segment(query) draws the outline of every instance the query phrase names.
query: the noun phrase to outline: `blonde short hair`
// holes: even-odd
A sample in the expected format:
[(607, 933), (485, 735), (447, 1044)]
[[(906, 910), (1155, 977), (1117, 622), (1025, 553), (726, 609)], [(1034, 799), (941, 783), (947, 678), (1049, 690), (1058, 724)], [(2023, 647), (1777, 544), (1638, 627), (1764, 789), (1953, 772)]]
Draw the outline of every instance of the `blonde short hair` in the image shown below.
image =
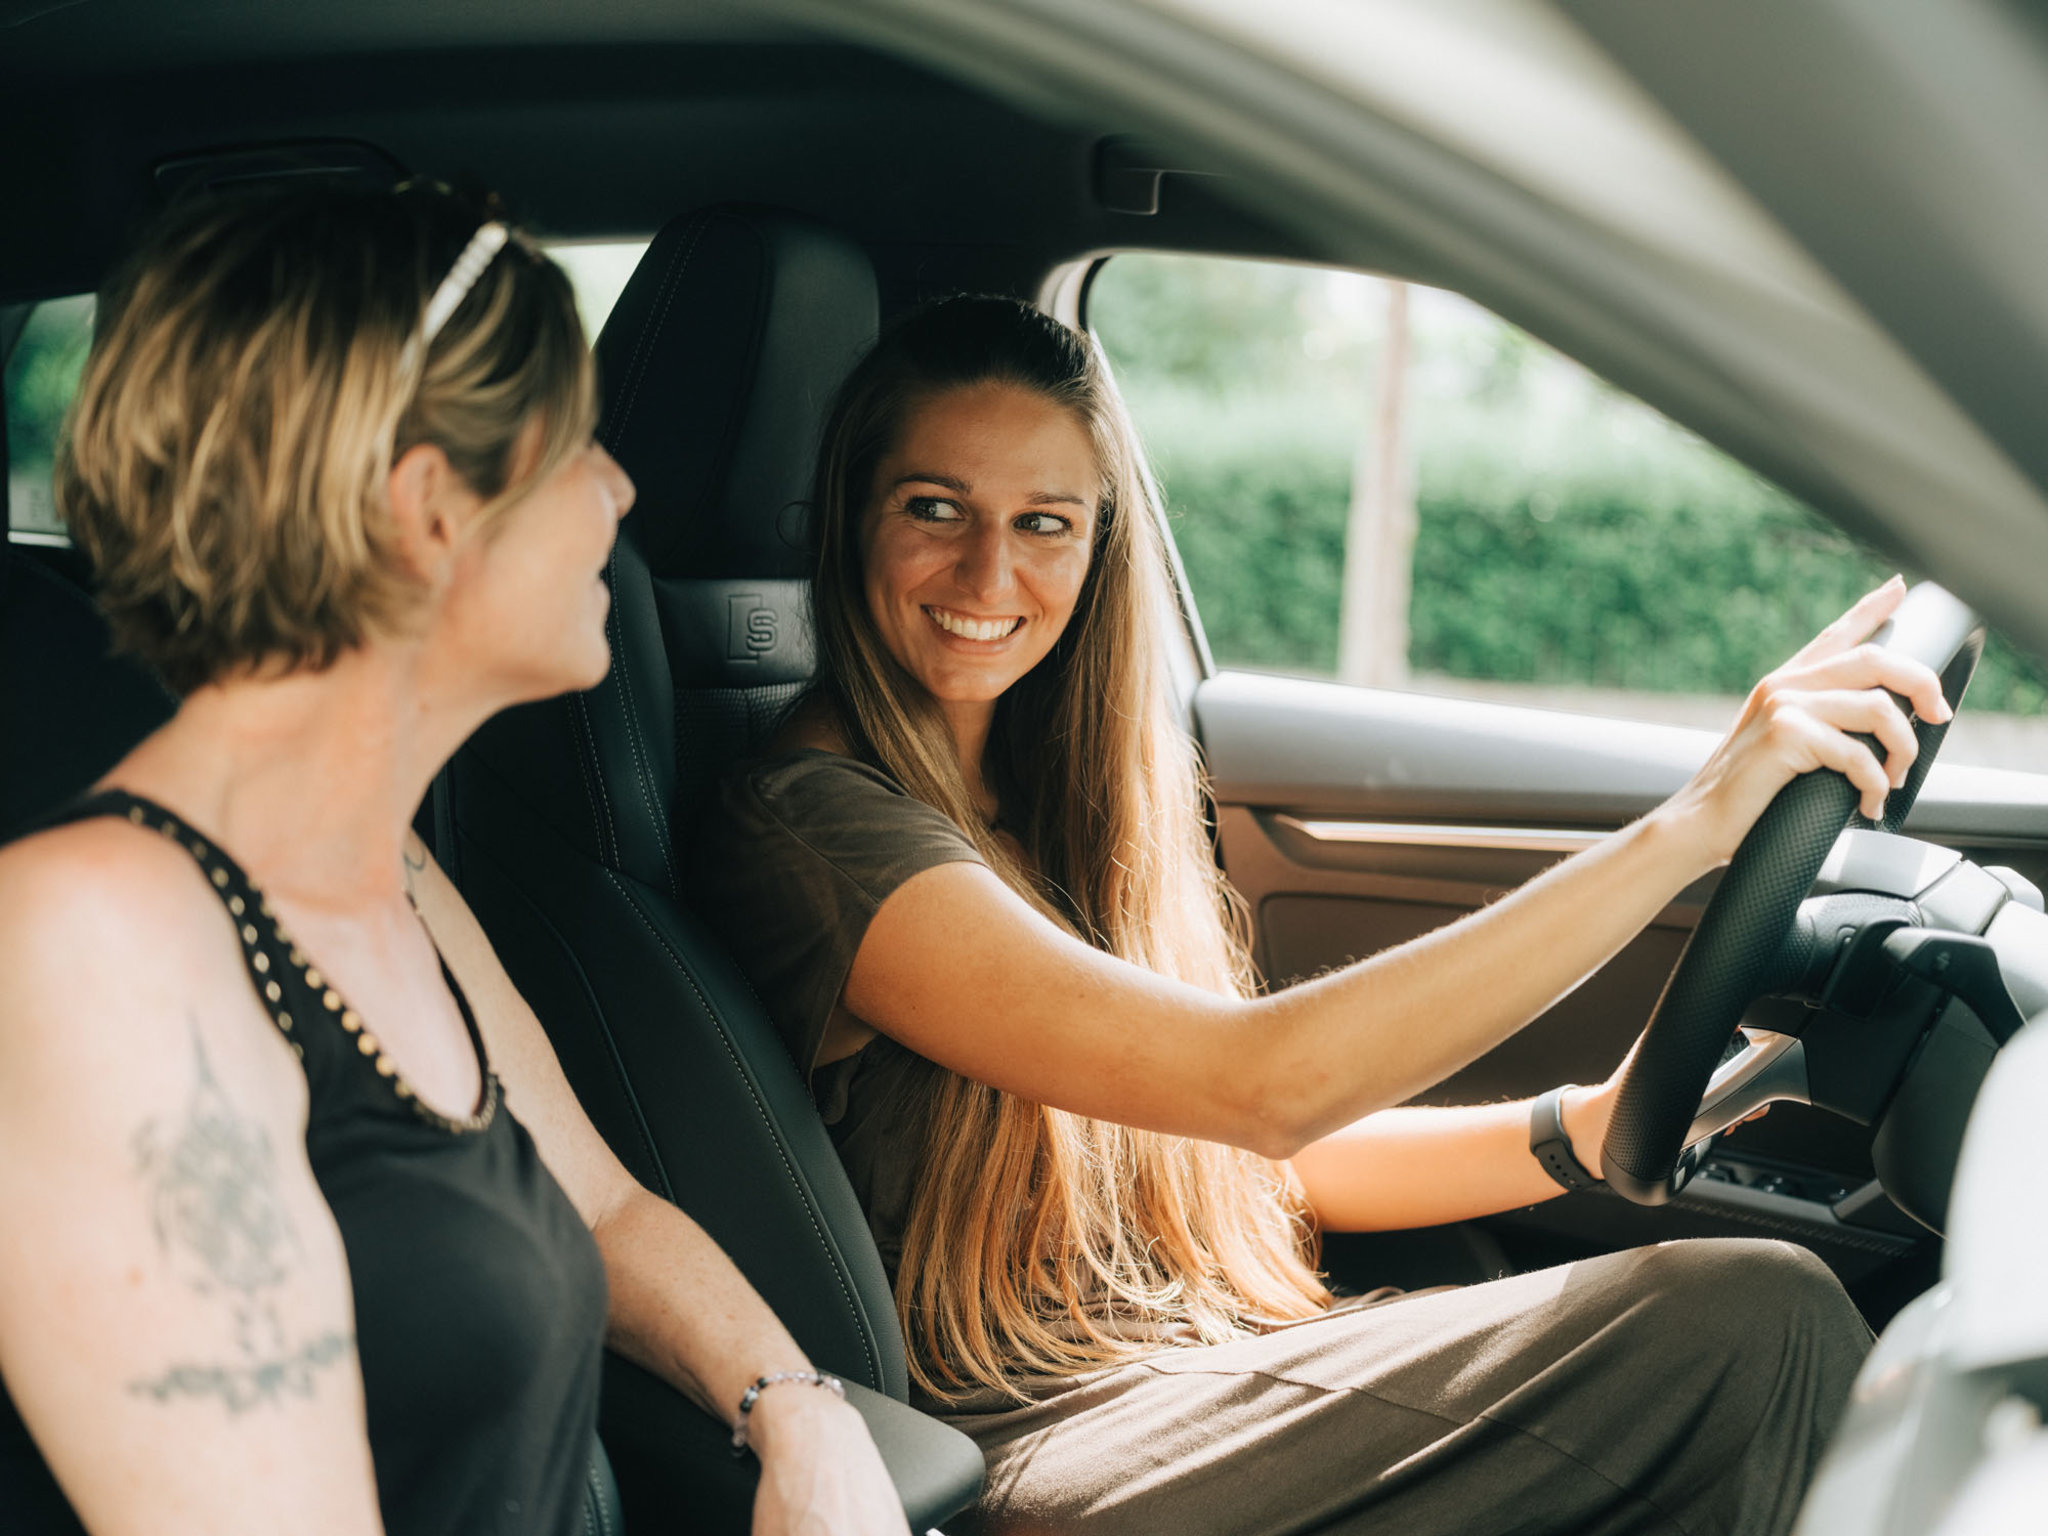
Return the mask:
[(414, 185), (391, 193), (327, 189), (206, 196), (160, 217), (102, 293), (97, 333), (55, 466), (58, 507), (91, 561), (117, 646), (150, 663), (179, 694), (242, 671), (323, 667), (373, 633), (401, 631), (420, 601), (415, 579), (395, 560), (386, 488), (392, 463), (415, 444), (435, 444), (494, 516), (586, 444), (595, 416), (595, 383), (571, 288), (561, 270), (521, 238), (495, 258), (423, 355), (413, 346), (430, 295), (489, 212), (438, 187)]

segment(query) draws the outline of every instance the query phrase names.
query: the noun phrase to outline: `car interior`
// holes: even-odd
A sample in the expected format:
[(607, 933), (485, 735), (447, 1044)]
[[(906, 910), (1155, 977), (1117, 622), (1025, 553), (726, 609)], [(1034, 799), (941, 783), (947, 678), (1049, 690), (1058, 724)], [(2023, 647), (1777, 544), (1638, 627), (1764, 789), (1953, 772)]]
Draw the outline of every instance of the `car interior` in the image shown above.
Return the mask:
[[(724, 769), (758, 747), (809, 676), (803, 512), (822, 415), (845, 370), (893, 315), (950, 291), (1008, 292), (1084, 325), (1090, 274), (1118, 251), (1196, 252), (1370, 270), (1458, 290), (1472, 285), (1396, 234), (1315, 238), (1275, 220), (1229, 173), (1119, 121), (1049, 102), (1036, 109), (876, 45), (723, 6), (363, 3), (286, 9), (248, 0), (0, 0), (1, 364), (39, 303), (94, 290), (130, 232), (166, 197), (200, 187), (317, 177), (375, 185), (418, 173), (491, 188), (544, 239), (650, 241), (595, 344), (604, 403), (599, 436), (639, 489), (610, 567), (612, 672), (595, 690), (510, 711), (482, 728), (438, 779), (416, 822), (541, 1019), (595, 1124), (638, 1179), (690, 1212), (731, 1254), (817, 1363), (849, 1383), (920, 1531), (954, 1522), (981, 1487), (973, 1443), (909, 1406), (903, 1342), (879, 1256), (803, 1083), (746, 981), (681, 895), (692, 824)], [(1218, 859), (1254, 914), (1257, 965), (1274, 988), (1431, 931), (1648, 810), (1683, 784), (1705, 751), (1697, 731), (1216, 668), (1187, 594), (1179, 654), (1187, 714), (1212, 778)], [(1710, 1148), (1678, 1198), (1646, 1205), (1599, 1188), (1487, 1220), (1413, 1233), (1326, 1236), (1321, 1261), (1339, 1289), (1474, 1281), (1689, 1235), (1770, 1235), (1806, 1245), (1833, 1267), (1876, 1329), (1935, 1281), (1941, 1259), (1939, 1202), (1912, 1215), (1888, 1194), (1871, 1149), (1874, 1120), (1789, 1102)], [(78, 552), (15, 521), (0, 560), (0, 829), (22, 828), (84, 788), (175, 706), (156, 680), (109, 650)], [(591, 1527), (746, 1529), (752, 1473), (725, 1453), (723, 1429), (639, 1367), (608, 1358)], [(1608, 1073), (1647, 1021), (1713, 890), (1708, 879), (1670, 906), (1612, 963), (1514, 1038), (1424, 1096), (1440, 1104), (1520, 1097)], [(2011, 900), (2048, 884), (2048, 775), (1952, 767), (1928, 777), (1910, 831), (2009, 879)], [(1772, 1030), (1809, 1003), (1766, 997), (1746, 1022)]]

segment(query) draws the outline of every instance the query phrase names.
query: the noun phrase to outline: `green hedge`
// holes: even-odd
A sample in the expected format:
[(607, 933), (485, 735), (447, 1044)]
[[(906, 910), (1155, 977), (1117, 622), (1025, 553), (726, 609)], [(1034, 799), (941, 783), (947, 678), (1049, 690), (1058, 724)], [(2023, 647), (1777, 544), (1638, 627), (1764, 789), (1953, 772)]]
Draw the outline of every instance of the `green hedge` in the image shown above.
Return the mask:
[[(1464, 678), (1692, 693), (1741, 693), (1888, 572), (1885, 566), (1790, 498), (1682, 434), (1605, 445), (1532, 440), (1527, 433), (1481, 427), (1422, 446), (1409, 658), (1412, 670)], [(1137, 402), (1205, 626), (1220, 663), (1325, 674), (1334, 672), (1350, 461), (1341, 437), (1310, 403), (1271, 402), (1220, 427), (1215, 412)], [(2033, 715), (2048, 704), (2048, 677), (1994, 641), (1971, 692), (1977, 709)]]
[(76, 391), (90, 345), (94, 301), (88, 297), (75, 297), (37, 305), (7, 364), (4, 388), (10, 468), (19, 473), (46, 473), (53, 461), (61, 419)]

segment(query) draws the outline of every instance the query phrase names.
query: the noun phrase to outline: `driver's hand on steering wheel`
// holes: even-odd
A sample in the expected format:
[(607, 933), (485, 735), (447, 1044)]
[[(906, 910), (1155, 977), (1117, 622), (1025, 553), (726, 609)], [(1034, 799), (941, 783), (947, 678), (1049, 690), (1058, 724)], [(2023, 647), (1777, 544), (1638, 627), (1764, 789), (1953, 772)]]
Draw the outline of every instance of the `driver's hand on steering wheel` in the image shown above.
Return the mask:
[[(1595, 1178), (1606, 1179), (1603, 1159), (1608, 1126), (1613, 1114), (1627, 1069), (1634, 1052), (1634, 1047), (1606, 1080), (1598, 1084), (1570, 1088), (1563, 1096), (1561, 1111), (1567, 1137), (1578, 1160)], [(1732, 1123), (1729, 1130), (1763, 1117), (1769, 1110), (1768, 1104)]]
[[(1953, 717), (1934, 671), (1918, 661), (1863, 643), (1893, 614), (1907, 593), (1903, 580), (1897, 576), (1865, 596), (1751, 691), (1730, 733), (1665, 809), (1698, 841), (1712, 868), (1726, 863), (1778, 790), (1798, 775), (1823, 768), (1842, 772), (1860, 793), (1863, 816), (1880, 819), (1888, 793), (1903, 783), (1919, 751), (1910, 721), (1889, 693), (1907, 699), (1918, 719), (1940, 725)], [(1883, 762), (1851, 733), (1874, 737), (1884, 751)]]

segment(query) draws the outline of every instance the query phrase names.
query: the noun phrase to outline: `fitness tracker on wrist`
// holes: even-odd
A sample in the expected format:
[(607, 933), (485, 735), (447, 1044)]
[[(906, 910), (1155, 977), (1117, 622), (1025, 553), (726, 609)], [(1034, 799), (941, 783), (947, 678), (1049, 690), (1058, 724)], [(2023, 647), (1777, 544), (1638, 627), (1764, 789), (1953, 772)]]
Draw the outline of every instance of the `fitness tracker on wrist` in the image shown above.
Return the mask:
[(1575, 1192), (1593, 1188), (1602, 1183), (1577, 1159), (1564, 1123), (1562, 1102), (1564, 1094), (1578, 1085), (1566, 1084), (1551, 1089), (1532, 1101), (1530, 1124), (1530, 1150), (1550, 1177), (1565, 1190)]

